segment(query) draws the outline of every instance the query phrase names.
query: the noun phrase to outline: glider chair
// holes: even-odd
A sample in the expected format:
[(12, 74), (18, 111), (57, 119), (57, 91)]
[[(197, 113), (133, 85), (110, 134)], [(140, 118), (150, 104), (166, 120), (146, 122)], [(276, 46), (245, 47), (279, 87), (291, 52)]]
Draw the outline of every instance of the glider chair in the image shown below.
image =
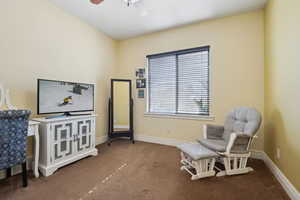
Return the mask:
[(0, 170), (6, 169), (8, 178), (11, 174), (11, 167), (22, 164), (23, 187), (27, 187), (27, 182), (26, 159), (26, 140), (28, 128), (28, 121), (31, 111), (27, 110), (7, 110), (3, 111), (0, 111)]
[(204, 139), (199, 139), (198, 141), (202, 146), (207, 148), (220, 155), (219, 159), (224, 163), (225, 170), (219, 170), (217, 176), (231, 175), (247, 173), (254, 170), (247, 166), (247, 161), (251, 154), (249, 148), (254, 138), (256, 138), (256, 134), (260, 126), (261, 122), (261, 115), (258, 111), (253, 108), (244, 107), (240, 107), (234, 109), (227, 115), (224, 126), (210, 125), (204, 125)]

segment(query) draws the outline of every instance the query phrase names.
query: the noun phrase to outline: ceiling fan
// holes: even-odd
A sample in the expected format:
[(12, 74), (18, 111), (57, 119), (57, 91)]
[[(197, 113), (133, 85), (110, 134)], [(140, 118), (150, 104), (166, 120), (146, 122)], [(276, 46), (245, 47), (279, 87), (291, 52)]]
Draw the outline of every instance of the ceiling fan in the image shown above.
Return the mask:
[[(128, 6), (132, 5), (140, 1), (141, 0), (123, 0), (127, 5)], [(97, 5), (105, 1), (103, 0), (90, 0), (90, 2)]]

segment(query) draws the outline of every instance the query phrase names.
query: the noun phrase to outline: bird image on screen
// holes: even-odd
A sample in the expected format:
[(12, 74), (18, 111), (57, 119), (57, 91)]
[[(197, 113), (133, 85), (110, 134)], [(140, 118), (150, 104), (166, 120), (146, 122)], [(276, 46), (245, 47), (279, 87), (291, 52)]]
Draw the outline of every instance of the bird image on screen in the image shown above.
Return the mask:
[(64, 106), (70, 104), (72, 104), (72, 96), (67, 96), (69, 97), (64, 98), (63, 102), (58, 105), (60, 106)]
[(94, 85), (90, 84), (74, 83), (70, 82), (58, 81), (46, 80), (38, 79), (38, 114), (63, 113), (75, 112), (86, 111), (94, 111)]

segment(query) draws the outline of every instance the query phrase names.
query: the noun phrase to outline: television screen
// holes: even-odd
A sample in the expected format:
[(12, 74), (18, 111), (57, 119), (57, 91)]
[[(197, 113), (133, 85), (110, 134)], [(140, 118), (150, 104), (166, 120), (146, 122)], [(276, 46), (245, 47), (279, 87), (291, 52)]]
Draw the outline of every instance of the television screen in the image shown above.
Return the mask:
[(94, 85), (92, 84), (75, 83), (62, 81), (58, 81), (38, 79), (38, 114), (64, 113), (73, 112), (94, 111)]

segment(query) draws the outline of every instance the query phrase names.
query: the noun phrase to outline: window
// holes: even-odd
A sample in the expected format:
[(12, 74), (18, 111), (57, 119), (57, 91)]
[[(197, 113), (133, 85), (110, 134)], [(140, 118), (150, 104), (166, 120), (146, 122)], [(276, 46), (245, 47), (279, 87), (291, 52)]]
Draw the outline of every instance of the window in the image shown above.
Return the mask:
[(148, 112), (155, 114), (181, 114), (196, 115), (209, 116), (210, 112), (209, 69), (209, 46), (184, 50), (147, 56), (148, 60), (148, 79), (149, 83), (148, 94)]

